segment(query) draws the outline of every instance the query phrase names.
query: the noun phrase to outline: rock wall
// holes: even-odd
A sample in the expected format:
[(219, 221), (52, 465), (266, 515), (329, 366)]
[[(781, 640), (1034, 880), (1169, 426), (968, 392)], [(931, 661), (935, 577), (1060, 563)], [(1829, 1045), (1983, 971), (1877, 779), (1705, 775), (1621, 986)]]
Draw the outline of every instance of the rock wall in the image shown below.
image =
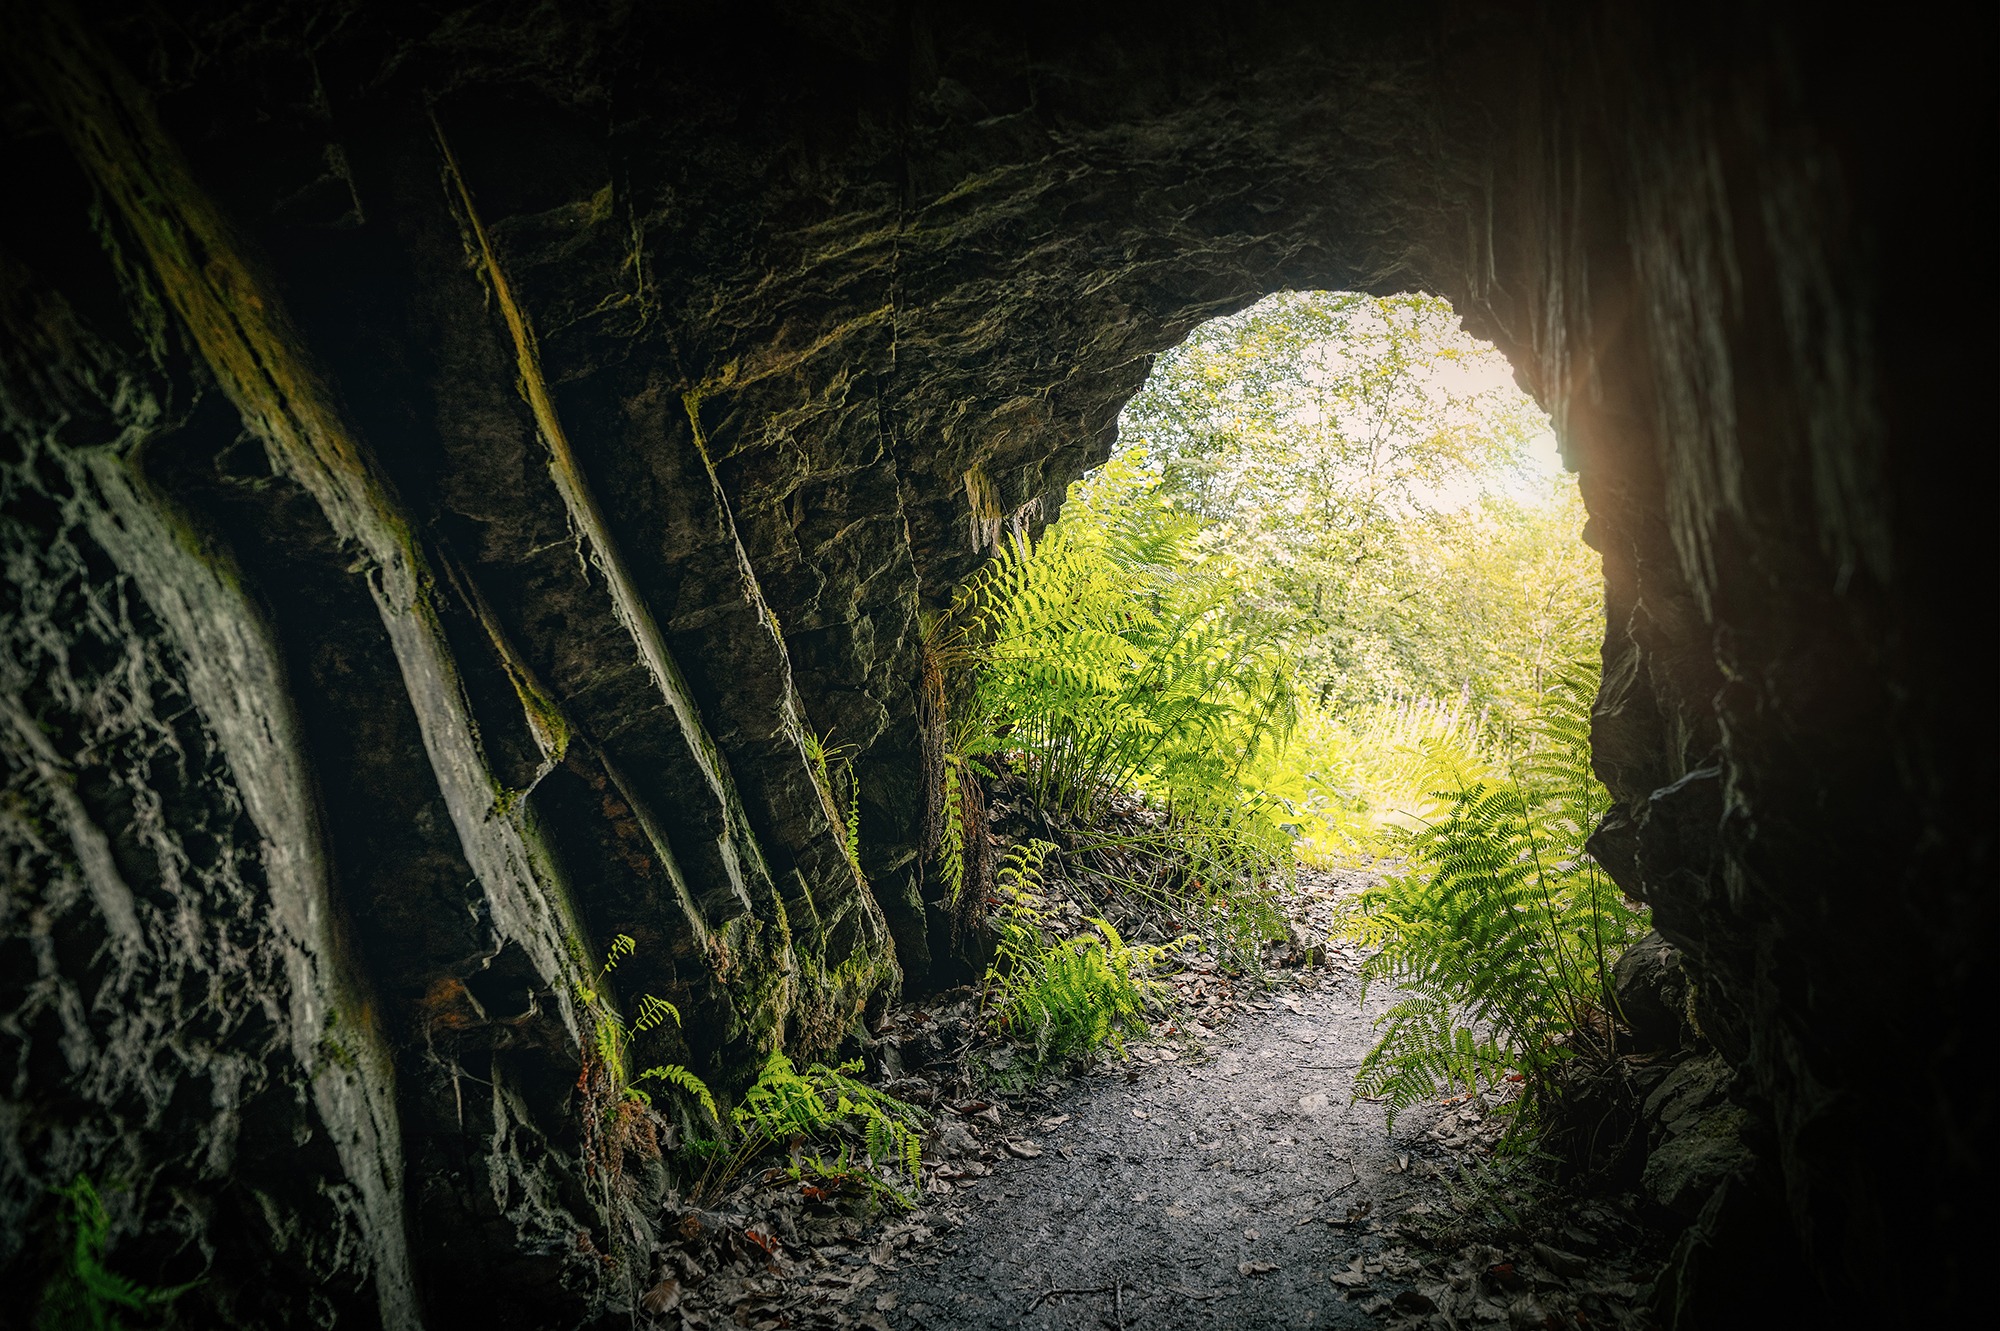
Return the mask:
[[(1874, 1254), (1894, 1222), (1947, 1255), (1929, 1297), (1952, 1299), (1956, 1199), (1990, 1108), (1951, 1070), (1991, 910), (1992, 747), (1980, 666), (1958, 646), (1990, 620), (1992, 461), (1966, 387), (1993, 358), (1991, 329), (1960, 330), (1895, 257), (1946, 252), (1976, 290), (1992, 265), (1950, 189), (1992, 134), (1970, 74), (1914, 38), (1834, 38), (1786, 14), (1555, 6), (1151, 6), (1090, 12), (805, 3), (705, 14), (534, 6), (301, 8), (277, 2), (94, 14), (12, 5), (0, 89), (9, 179), (34, 181), (34, 205), (0, 215), (0, 360), (7, 886), (0, 926), (0, 1276), (33, 1289), (53, 1265), (51, 1187), (88, 1173), (112, 1201), (116, 1267), (156, 1284), (207, 1274), (186, 1315), (206, 1325), (583, 1325), (630, 1307), (623, 1253), (646, 1246), (659, 1172), (611, 1170), (591, 1117), (592, 979), (614, 935), (636, 940), (611, 988), (674, 1000), (686, 1024), (640, 1043), (636, 1062), (685, 1061), (726, 1091), (772, 1046), (830, 1049), (898, 985), (943, 982), (961, 964), (925, 873), (918, 683), (922, 621), (1010, 524), (1048, 518), (1067, 481), (1101, 459), (1152, 357), (1199, 322), (1282, 288), (1437, 289), (1514, 358), (1580, 470), (1611, 593), (1598, 762), (1619, 801), (1600, 853), (1686, 952), (1703, 1019), (1750, 1089), (1807, 1262), (1841, 1298), (1898, 1299)], [(1921, 57), (1940, 73), (1918, 100), (1853, 97)], [(1933, 1143), (1937, 1173), (1872, 1144), (1894, 1131)], [(854, 779), (811, 758), (814, 740), (851, 751)], [(849, 800), (861, 810), (858, 863), (841, 835)]]

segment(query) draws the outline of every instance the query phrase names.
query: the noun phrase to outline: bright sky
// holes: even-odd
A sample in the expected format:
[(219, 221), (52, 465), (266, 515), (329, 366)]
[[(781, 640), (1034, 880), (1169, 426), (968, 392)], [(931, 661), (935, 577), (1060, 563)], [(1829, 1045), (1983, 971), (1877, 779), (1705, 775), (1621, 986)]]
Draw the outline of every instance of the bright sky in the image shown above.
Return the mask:
[[(1455, 331), (1454, 337), (1467, 352), (1459, 359), (1435, 359), (1411, 376), (1419, 384), (1464, 399), (1492, 393), (1498, 401), (1523, 404), (1544, 421), (1543, 428), (1530, 437), (1521, 470), (1492, 473), (1483, 478), (1485, 488), (1527, 503), (1549, 498), (1552, 483), (1565, 474), (1555, 436), (1546, 419), (1514, 381), (1512, 367), (1495, 347)], [(1476, 501), (1482, 488), (1477, 479), (1470, 478), (1439, 488), (1423, 487), (1432, 503), (1448, 512)], [(1330, 378), (1339, 372), (1339, 356), (1329, 356), (1327, 369), (1305, 371), (1310, 379)]]
[[(1514, 382), (1512, 368), (1498, 350), (1481, 343), (1482, 355), (1464, 361), (1435, 364), (1426, 378), (1442, 389), (1467, 395), (1492, 391), (1523, 399), (1527, 397)], [(1553, 428), (1545, 427), (1530, 440), (1527, 459), (1533, 492), (1538, 493), (1552, 480), (1565, 474)]]

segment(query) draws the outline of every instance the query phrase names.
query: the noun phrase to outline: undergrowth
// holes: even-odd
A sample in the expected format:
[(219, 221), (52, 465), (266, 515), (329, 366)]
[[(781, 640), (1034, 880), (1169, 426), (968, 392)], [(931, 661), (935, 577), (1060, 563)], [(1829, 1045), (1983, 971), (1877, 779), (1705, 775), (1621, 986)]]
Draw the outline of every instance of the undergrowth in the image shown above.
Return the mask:
[(1389, 835), (1388, 846), (1408, 867), (1362, 893), (1345, 931), (1373, 952), (1362, 964), (1363, 984), (1394, 982), (1406, 995), (1376, 1023), (1384, 1032), (1356, 1072), (1356, 1094), (1386, 1099), (1391, 1116), (1450, 1085), (1472, 1093), (1514, 1074), (1525, 1082), (1519, 1106), (1531, 1116), (1559, 1091), (1558, 1066), (1581, 1055), (1604, 1060), (1615, 1054), (1616, 1004), (1610, 989), (1610, 965), (1647, 927), (1645, 912), (1631, 907), (1584, 846), (1609, 802), (1589, 767), (1589, 709), (1596, 683), (1594, 669), (1579, 664), (1557, 674), (1529, 723), (1526, 749), (1493, 764), (1432, 739), (1431, 767), (1454, 778), (1435, 794), (1428, 815)]
[[(634, 1074), (628, 1068), (630, 1044), (639, 1036), (682, 1018), (674, 1005), (652, 994), (641, 995), (636, 1015), (628, 1024), (612, 1005), (608, 979), (637, 948), (631, 936), (616, 935), (599, 970), (576, 992), (594, 1024), (593, 1053), (578, 1076), (584, 1099), (586, 1153), (601, 1177), (614, 1185), (621, 1175), (624, 1152), (635, 1147), (656, 1158), (671, 1135), (661, 1133), (647, 1081), (683, 1094), (701, 1111), (682, 1148), (695, 1175), (693, 1197), (712, 1202), (726, 1192), (748, 1166), (776, 1149), (789, 1152), (787, 1172), (820, 1198), (853, 1190), (904, 1208), (913, 1205), (920, 1161), (922, 1116), (917, 1109), (858, 1080), (859, 1060), (834, 1066), (815, 1063), (800, 1072), (781, 1050), (769, 1054), (756, 1081), (726, 1116), (705, 1081), (681, 1064), (654, 1065)], [(713, 1137), (699, 1131), (701, 1123), (713, 1124)]]
[(814, 1063), (801, 1072), (781, 1050), (770, 1053), (757, 1080), (730, 1115), (735, 1139), (691, 1140), (690, 1151), (706, 1163), (693, 1195), (709, 1202), (722, 1195), (750, 1163), (775, 1148), (789, 1152), (788, 1175), (806, 1186), (808, 1194), (824, 1198), (841, 1191), (857, 1191), (903, 1208), (913, 1207), (920, 1174), (923, 1117), (917, 1108), (858, 1080), (859, 1059), (834, 1066)]
[(1037, 1067), (1084, 1058), (1107, 1045), (1122, 1052), (1124, 1035), (1145, 1032), (1147, 1001), (1154, 987), (1149, 977), (1170, 949), (1194, 941), (1191, 937), (1156, 946), (1128, 944), (1108, 921), (1098, 917), (1087, 920), (1093, 931), (1068, 938), (1055, 930), (1040, 900), (1045, 865), (1054, 845), (1035, 839), (1013, 851), (998, 870), (997, 954), (987, 977), (983, 998), (991, 1025), (998, 1033), (1033, 1048)]
[(63, 1205), (63, 1220), (69, 1236), (65, 1265), (58, 1269), (41, 1293), (34, 1324), (38, 1331), (118, 1331), (126, 1325), (124, 1314), (157, 1315), (200, 1282), (168, 1287), (145, 1286), (113, 1271), (104, 1262), (110, 1231), (109, 1218), (95, 1186), (87, 1176), (78, 1174), (68, 1186), (54, 1190)]
[[(1156, 485), (1129, 464), (1113, 464), (1070, 500), (1071, 512), (1035, 541), (1016, 533), (957, 594), (949, 611), (926, 625), (926, 664), (937, 719), (935, 863), (954, 903), (966, 892), (970, 849), (986, 829), (972, 824), (966, 781), (1009, 771), (1047, 824), (1081, 828), (1080, 859), (1095, 856), (1107, 878), (1126, 866), (1118, 884), (1181, 919), (1239, 964), (1251, 964), (1257, 943), (1283, 932), (1268, 898), (1293, 870), (1288, 813), (1249, 778), (1259, 757), (1284, 741), (1299, 713), (1286, 655), (1288, 636), (1276, 618), (1244, 600), (1231, 563), (1193, 517), (1160, 498)], [(1103, 838), (1093, 832), (1120, 801), (1138, 801), (1150, 814)]]

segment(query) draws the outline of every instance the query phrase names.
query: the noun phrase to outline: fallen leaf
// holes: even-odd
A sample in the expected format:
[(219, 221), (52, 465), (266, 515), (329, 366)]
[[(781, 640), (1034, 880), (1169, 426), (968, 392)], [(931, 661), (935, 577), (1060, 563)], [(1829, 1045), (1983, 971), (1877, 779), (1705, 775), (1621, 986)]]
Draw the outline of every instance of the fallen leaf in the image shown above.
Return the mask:
[(1237, 1268), (1239, 1275), (1245, 1277), (1255, 1274), (1267, 1273), (1278, 1269), (1278, 1264), (1270, 1262), (1246, 1260), (1238, 1263)]
[(672, 1279), (665, 1279), (648, 1291), (640, 1300), (643, 1311), (654, 1314), (660, 1314), (671, 1311), (680, 1305), (681, 1291), (679, 1281)]
[(1434, 1312), (1437, 1306), (1429, 1297), (1415, 1290), (1403, 1290), (1395, 1296), (1393, 1302), (1395, 1307), (1407, 1313), (1422, 1314)]
[(1329, 1098), (1324, 1092), (1313, 1092), (1299, 1098), (1299, 1106), (1302, 1111), (1309, 1113), (1315, 1113), (1326, 1109), (1329, 1104)]
[(898, 1303), (898, 1295), (893, 1292), (887, 1292), (878, 1296), (875, 1301), (875, 1311), (884, 1312), (894, 1309)]
[(1044, 1153), (1037, 1143), (1025, 1139), (1005, 1139), (1002, 1144), (1007, 1153), (1019, 1159), (1037, 1159)]
[(1538, 1242), (1532, 1245), (1532, 1253), (1540, 1262), (1558, 1275), (1573, 1277), (1584, 1274), (1589, 1264), (1587, 1260), (1579, 1255), (1555, 1248), (1545, 1243)]
[(1131, 1112), (1136, 1119), (1143, 1120), (1149, 1119), (1150, 1115), (1148, 1111), (1134, 1108)]

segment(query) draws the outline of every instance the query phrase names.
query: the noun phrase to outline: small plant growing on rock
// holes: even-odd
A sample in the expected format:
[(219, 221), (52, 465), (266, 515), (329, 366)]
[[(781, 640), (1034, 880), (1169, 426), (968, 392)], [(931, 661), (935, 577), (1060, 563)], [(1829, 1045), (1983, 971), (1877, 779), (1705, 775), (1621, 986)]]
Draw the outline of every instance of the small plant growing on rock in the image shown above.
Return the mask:
[(66, 1263), (42, 1290), (35, 1321), (36, 1331), (116, 1331), (124, 1325), (121, 1312), (157, 1313), (201, 1282), (169, 1287), (144, 1286), (112, 1271), (105, 1263), (105, 1249), (110, 1233), (109, 1219), (96, 1188), (88, 1177), (79, 1173), (69, 1185), (54, 1191), (62, 1202), (70, 1240)]
[(652, 1105), (651, 1095), (638, 1084), (650, 1080), (679, 1089), (694, 1099), (712, 1120), (721, 1121), (713, 1095), (703, 1080), (684, 1066), (676, 1064), (653, 1066), (632, 1077), (628, 1072), (627, 1057), (630, 1041), (671, 1021), (678, 1027), (682, 1017), (675, 1005), (653, 994), (641, 995), (637, 1017), (628, 1025), (611, 1004), (606, 981), (621, 961), (636, 951), (636, 943), (629, 935), (616, 934), (600, 969), (589, 984), (578, 986), (577, 997), (592, 1016), (597, 1061), (609, 1086), (607, 1113), (616, 1113), (620, 1102)]
[(853, 763), (856, 750), (850, 745), (829, 746), (825, 739), (807, 730), (802, 733), (802, 746), (818, 780), (819, 789), (830, 822), (841, 830), (843, 851), (857, 874), (864, 877), (860, 855), (860, 793)]

